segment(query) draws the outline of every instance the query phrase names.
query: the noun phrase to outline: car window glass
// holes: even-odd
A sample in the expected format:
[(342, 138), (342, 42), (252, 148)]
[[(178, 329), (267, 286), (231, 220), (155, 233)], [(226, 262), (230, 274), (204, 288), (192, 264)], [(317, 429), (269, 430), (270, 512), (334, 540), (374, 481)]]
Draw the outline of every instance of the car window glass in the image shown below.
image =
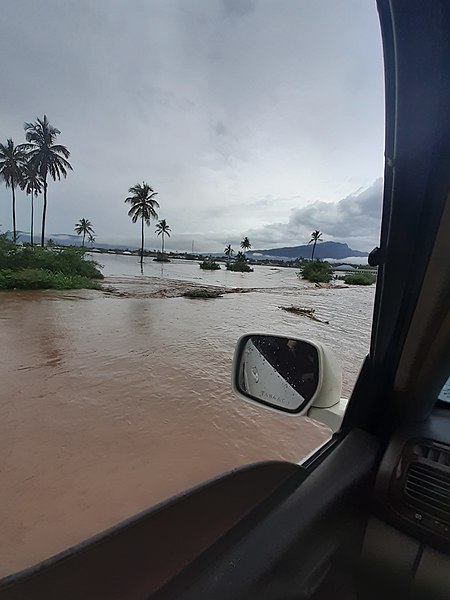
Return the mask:
[[(384, 157), (384, 96), (382, 50), (376, 2), (263, 0), (166, 0), (114, 2), (107, 0), (4, 0), (1, 15), (2, 84), (0, 108), (0, 377), (1, 381), (0, 420), (0, 576), (34, 564), (192, 486), (239, 466), (263, 460), (300, 461), (331, 438), (330, 428), (308, 417), (277, 414), (234, 397), (231, 387), (231, 368), (235, 343), (242, 334), (258, 332), (315, 340), (332, 349), (343, 371), (342, 398), (349, 398), (369, 346), (377, 272), (366, 264), (368, 253), (379, 243)], [(309, 378), (298, 389), (307, 398), (312, 397), (317, 381)]]

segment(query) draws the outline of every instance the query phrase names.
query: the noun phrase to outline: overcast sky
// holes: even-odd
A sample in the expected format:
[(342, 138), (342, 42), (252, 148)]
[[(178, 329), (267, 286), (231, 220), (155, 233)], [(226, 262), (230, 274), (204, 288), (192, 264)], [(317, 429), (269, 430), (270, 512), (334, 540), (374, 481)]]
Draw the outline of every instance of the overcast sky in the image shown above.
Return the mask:
[[(3, 0), (0, 24), (1, 81), (0, 108), (0, 138), (24, 141), (23, 123), (45, 114), (62, 132), (58, 140), (69, 148), (74, 171), (63, 181), (49, 184), (48, 233), (73, 233), (74, 224), (82, 217), (92, 220), (98, 241), (139, 245), (139, 226), (131, 224), (124, 201), (130, 186), (145, 179), (158, 193), (160, 219), (165, 217), (173, 231), (167, 249), (190, 250), (193, 238), (197, 251), (219, 251), (248, 235), (255, 249), (306, 243), (313, 228), (322, 230), (326, 240), (345, 241), (358, 250), (368, 250), (378, 243), (383, 166), (384, 98), (381, 39), (374, 0)], [(3, 230), (11, 228), (10, 190), (0, 187), (0, 222)], [(29, 231), (28, 201), (22, 193), (18, 193), (18, 229)], [(157, 247), (153, 224), (147, 231), (147, 247)]]

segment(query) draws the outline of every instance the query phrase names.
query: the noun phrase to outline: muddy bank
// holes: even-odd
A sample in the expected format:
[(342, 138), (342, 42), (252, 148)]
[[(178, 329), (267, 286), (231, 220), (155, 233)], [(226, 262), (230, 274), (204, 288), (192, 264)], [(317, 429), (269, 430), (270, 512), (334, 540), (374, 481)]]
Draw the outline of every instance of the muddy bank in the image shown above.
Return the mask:
[(183, 297), (188, 292), (203, 289), (213, 292), (217, 292), (221, 294), (258, 292), (266, 292), (264, 288), (225, 287), (199, 284), (182, 281), (164, 279), (157, 277), (142, 278), (139, 282), (132, 278), (108, 278), (104, 280), (103, 291), (106, 295), (125, 298), (170, 298)]

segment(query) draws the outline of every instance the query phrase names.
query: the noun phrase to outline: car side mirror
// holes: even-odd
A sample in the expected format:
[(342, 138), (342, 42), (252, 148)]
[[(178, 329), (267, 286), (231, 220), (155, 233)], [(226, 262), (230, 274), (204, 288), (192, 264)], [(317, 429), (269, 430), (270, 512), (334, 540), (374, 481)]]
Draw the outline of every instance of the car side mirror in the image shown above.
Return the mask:
[(284, 413), (300, 415), (308, 415), (327, 424), (334, 430), (338, 429), (342, 420), (343, 410), (341, 398), (342, 380), (342, 373), (333, 352), (321, 343), (287, 337), (264, 334), (247, 334), (238, 340), (235, 351), (232, 372), (232, 387), (235, 394), (244, 400)]

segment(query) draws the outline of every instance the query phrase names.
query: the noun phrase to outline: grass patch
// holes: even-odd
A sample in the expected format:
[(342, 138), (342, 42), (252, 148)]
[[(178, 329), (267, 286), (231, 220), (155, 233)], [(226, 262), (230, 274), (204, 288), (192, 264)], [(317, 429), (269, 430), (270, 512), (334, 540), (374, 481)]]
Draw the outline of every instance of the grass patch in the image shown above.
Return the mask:
[(222, 296), (222, 292), (218, 290), (213, 290), (200, 288), (196, 289), (188, 290), (183, 293), (183, 296), (188, 298), (195, 299), (199, 298), (204, 299), (217, 298)]
[(0, 290), (23, 289), (33, 290), (44, 289), (66, 290), (87, 288), (88, 289), (102, 289), (98, 281), (79, 275), (65, 275), (61, 273), (55, 273), (42, 269), (28, 268), (16, 271), (5, 269), (0, 270)]
[(103, 275), (98, 268), (98, 264), (91, 260), (85, 260), (84, 255), (87, 250), (77, 247), (45, 248), (26, 246), (17, 246), (4, 235), (0, 235), (0, 290), (17, 289), (57, 289), (61, 290), (87, 288), (92, 289), (100, 289), (99, 280), (103, 279)]
[(343, 279), (344, 283), (350, 285), (373, 285), (376, 281), (376, 277), (373, 273), (363, 272), (357, 272), (359, 273), (353, 272), (355, 273), (350, 273), (344, 276)]
[(302, 278), (314, 283), (327, 283), (331, 281), (333, 272), (331, 266), (328, 262), (316, 259), (318, 260), (313, 260), (305, 261), (302, 266), (299, 274)]

